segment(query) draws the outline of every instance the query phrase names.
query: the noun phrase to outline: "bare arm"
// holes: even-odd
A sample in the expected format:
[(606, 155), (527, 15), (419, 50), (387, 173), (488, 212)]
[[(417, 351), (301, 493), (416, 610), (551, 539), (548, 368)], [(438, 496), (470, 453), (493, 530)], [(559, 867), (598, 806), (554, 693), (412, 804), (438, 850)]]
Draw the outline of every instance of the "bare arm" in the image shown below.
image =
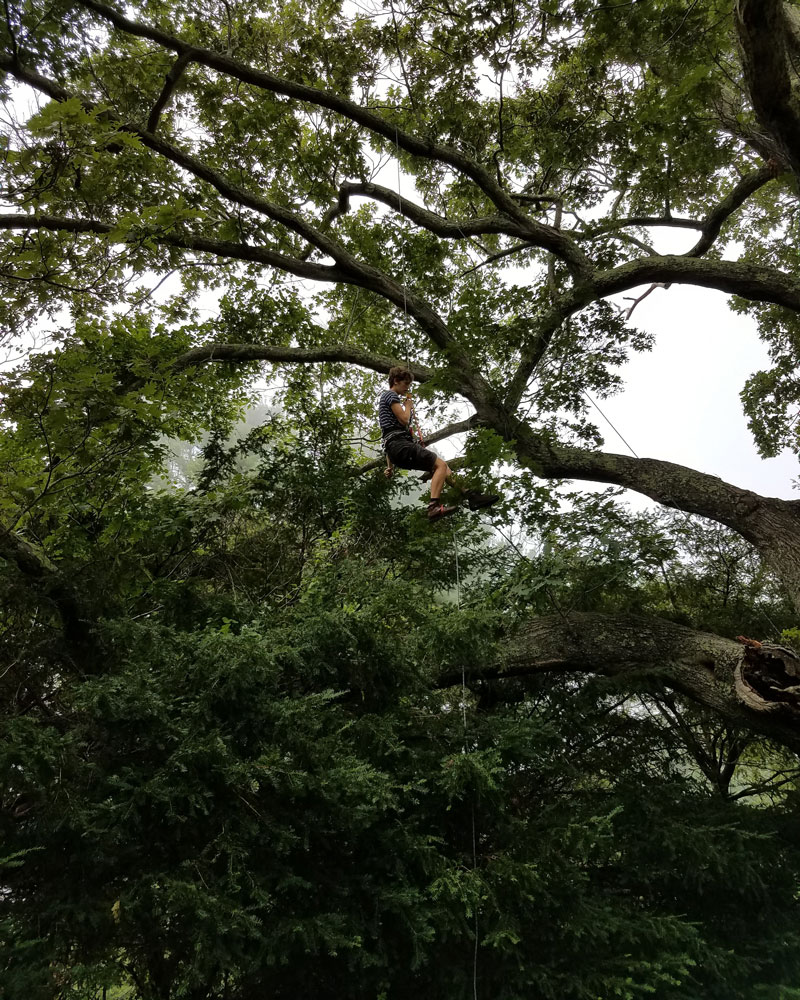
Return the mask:
[(403, 426), (408, 426), (411, 417), (412, 407), (412, 401), (411, 396), (407, 394), (402, 403), (398, 402), (392, 404), (391, 408), (394, 415)]

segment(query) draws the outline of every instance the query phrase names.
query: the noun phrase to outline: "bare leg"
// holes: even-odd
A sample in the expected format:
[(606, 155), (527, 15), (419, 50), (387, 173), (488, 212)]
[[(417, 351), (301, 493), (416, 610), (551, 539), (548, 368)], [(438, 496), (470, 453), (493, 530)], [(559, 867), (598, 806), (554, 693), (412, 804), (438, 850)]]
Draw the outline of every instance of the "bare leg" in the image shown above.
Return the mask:
[(436, 499), (440, 498), (442, 489), (446, 478), (452, 473), (449, 467), (441, 458), (438, 458), (434, 467), (431, 483), (431, 498)]
[[(467, 491), (467, 488), (461, 484), (461, 482), (456, 474), (449, 470), (445, 477), (448, 485), (463, 494)], [(425, 483), (431, 480), (435, 474), (435, 467), (434, 471), (425, 473), (419, 478), (420, 483)]]

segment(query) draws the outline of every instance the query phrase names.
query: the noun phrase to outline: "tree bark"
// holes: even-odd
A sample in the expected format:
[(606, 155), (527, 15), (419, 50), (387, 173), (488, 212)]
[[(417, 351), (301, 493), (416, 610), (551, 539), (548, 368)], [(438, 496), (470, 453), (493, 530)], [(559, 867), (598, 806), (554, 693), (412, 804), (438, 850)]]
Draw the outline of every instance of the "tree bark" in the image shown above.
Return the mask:
[(796, 11), (781, 0), (738, 0), (735, 4), (735, 21), (740, 43), (742, 63), (747, 87), (756, 116), (760, 125), (776, 140), (800, 185), (800, 106), (795, 89), (797, 82), (792, 56), (796, 54), (798, 34)]
[(778, 575), (786, 587), (795, 606), (800, 614), (800, 502), (762, 496), (751, 491), (737, 487), (713, 476), (666, 461), (563, 447), (539, 436), (524, 422), (506, 417), (489, 404), (477, 402), (478, 417), (512, 443), (519, 461), (538, 475), (548, 478), (573, 479), (618, 485), (646, 495), (665, 506), (705, 517), (728, 526), (754, 545), (764, 560)]
[[(677, 464), (659, 460), (567, 447), (541, 436), (526, 423), (513, 416), (480, 379), (459, 386), (459, 390), (475, 407), (476, 412), (468, 424), (488, 426), (512, 445), (519, 463), (543, 478), (579, 480), (619, 485), (645, 495), (667, 507), (702, 516), (726, 525), (750, 542), (783, 582), (795, 606), (800, 614), (800, 502), (765, 496), (737, 487), (718, 478)], [(258, 358), (298, 363), (324, 360), (354, 363), (379, 371), (388, 371), (391, 359), (332, 348), (306, 350), (258, 345), (210, 345), (189, 352), (176, 361), (176, 370), (213, 360), (243, 361)], [(359, 472), (368, 471), (380, 464), (371, 462), (362, 467)], [(427, 369), (418, 373), (423, 381), (434, 373)]]
[[(700, 632), (660, 619), (639, 616), (575, 613), (534, 618), (507, 635), (503, 642), (503, 661), (480, 670), (466, 671), (467, 683), (500, 681), (552, 673), (583, 673), (641, 680), (644, 676), (705, 706), (733, 724), (755, 730), (800, 753), (800, 658), (781, 647), (755, 644), (748, 646), (713, 634)], [(461, 674), (452, 673), (439, 678), (440, 688), (460, 684)]]

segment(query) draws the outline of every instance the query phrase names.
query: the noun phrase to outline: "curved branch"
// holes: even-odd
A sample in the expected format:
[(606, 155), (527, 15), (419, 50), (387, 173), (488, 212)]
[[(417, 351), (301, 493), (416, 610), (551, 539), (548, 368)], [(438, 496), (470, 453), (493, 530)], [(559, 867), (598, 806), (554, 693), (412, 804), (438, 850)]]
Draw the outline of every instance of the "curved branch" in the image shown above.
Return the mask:
[[(796, 750), (800, 749), (800, 695), (786, 687), (786, 671), (794, 669), (797, 661), (789, 651), (760, 658), (757, 668), (752, 666), (753, 657), (737, 642), (709, 633), (701, 632), (661, 619), (637, 616), (575, 613), (534, 618), (504, 638), (502, 663), (467, 671), (468, 682), (495, 681), (553, 673), (591, 673), (639, 681), (649, 675), (656, 683), (686, 695), (738, 726), (744, 725)], [(756, 672), (762, 678), (760, 692), (749, 690), (747, 698), (742, 697), (740, 677), (750, 677), (756, 684)], [(437, 686), (448, 687), (461, 683), (461, 671), (440, 677)]]
[(517, 368), (509, 384), (504, 404), (509, 411), (513, 412), (519, 404), (529, 381), (533, 373), (548, 350), (553, 337), (564, 321), (594, 300), (594, 296), (583, 286), (579, 286), (572, 293), (561, 300), (538, 322), (534, 336), (524, 352)]
[[(744, 526), (748, 519), (764, 504), (774, 504), (786, 510), (800, 528), (800, 501), (788, 501), (766, 497), (728, 483), (717, 477), (668, 461), (563, 446), (537, 434), (522, 421), (514, 420), (507, 424), (507, 436), (514, 439), (519, 460), (545, 478), (572, 479), (607, 483), (633, 489), (664, 505), (721, 521), (753, 541), (753, 533), (747, 534)], [(480, 414), (489, 424), (498, 420), (498, 416)]]
[(164, 86), (150, 114), (147, 124), (147, 131), (152, 133), (156, 131), (161, 114), (174, 92), (179, 80), (187, 66), (192, 61), (191, 52), (187, 51), (180, 54), (166, 77)]
[(762, 496), (751, 491), (739, 488), (716, 477), (670, 462), (574, 448), (559, 445), (539, 435), (524, 422), (515, 418), (488, 400), (468, 396), (475, 406), (478, 418), (506, 439), (512, 446), (520, 463), (544, 478), (578, 480), (607, 483), (632, 489), (668, 507), (703, 516), (728, 526), (754, 545), (783, 581), (796, 606), (800, 611), (800, 502)]
[(349, 209), (350, 196), (362, 196), (385, 204), (417, 225), (444, 238), (460, 239), (478, 235), (495, 234), (517, 236), (521, 235), (519, 227), (506, 218), (499, 216), (493, 216), (457, 222), (447, 219), (416, 204), (389, 188), (369, 182), (346, 182), (340, 188), (337, 215)]
[(28, 543), (18, 534), (0, 523), (0, 557), (14, 563), (21, 572), (27, 577), (41, 581), (55, 580), (58, 576), (58, 569), (43, 552)]
[(350, 364), (385, 374), (393, 367), (401, 364), (410, 370), (415, 382), (422, 383), (430, 380), (435, 374), (432, 369), (415, 363), (409, 365), (396, 359), (355, 348), (335, 345), (308, 349), (277, 345), (237, 344), (211, 344), (192, 349), (178, 358), (171, 367), (175, 373), (210, 362), (242, 363), (261, 360), (277, 363), (288, 363), (303, 364), (319, 362), (328, 362)]
[(702, 235), (696, 244), (685, 256), (690, 257), (698, 257), (706, 253), (717, 239), (725, 222), (753, 194), (771, 180), (775, 179), (781, 172), (781, 167), (772, 160), (768, 164), (744, 176), (733, 189), (708, 215), (702, 226)]
[(647, 227), (668, 227), (700, 230), (701, 236), (695, 246), (684, 256), (691, 257), (699, 257), (711, 247), (717, 238), (725, 221), (754, 193), (771, 180), (780, 175), (784, 168), (779, 162), (771, 159), (766, 165), (743, 176), (729, 194), (702, 220), (665, 216), (654, 217), (638, 216), (610, 220), (583, 232), (571, 231), (575, 239), (592, 239), (628, 226)]
[(117, 10), (96, 0), (77, 0), (80, 4), (111, 23), (120, 31), (145, 38), (181, 54), (190, 51), (192, 60), (256, 87), (334, 111), (398, 146), (410, 154), (449, 165), (473, 181), (498, 209), (519, 225), (527, 238), (564, 260), (575, 275), (586, 277), (591, 271), (591, 265), (583, 253), (571, 239), (564, 234), (529, 217), (487, 170), (455, 148), (419, 138), (373, 112), (348, 99), (323, 89), (296, 83), (250, 67), (222, 54), (192, 45), (157, 28), (130, 20)]
[(701, 259), (682, 255), (657, 255), (632, 261), (608, 271), (598, 273), (593, 281), (596, 298), (602, 298), (641, 285), (661, 282), (689, 284), (715, 289), (755, 301), (771, 302), (800, 312), (800, 280), (777, 269), (753, 264), (730, 261)]

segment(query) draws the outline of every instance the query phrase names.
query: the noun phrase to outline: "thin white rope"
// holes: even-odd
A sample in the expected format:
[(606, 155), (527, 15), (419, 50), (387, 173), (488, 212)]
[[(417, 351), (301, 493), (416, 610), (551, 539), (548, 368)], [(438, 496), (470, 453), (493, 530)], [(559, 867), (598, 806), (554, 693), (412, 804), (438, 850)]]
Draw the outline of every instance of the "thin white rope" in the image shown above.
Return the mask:
[[(400, 152), (398, 128), (395, 124), (395, 134), (397, 177), (398, 211), (402, 221), (402, 211), (403, 203), (401, 187)], [(408, 321), (406, 283), (406, 254), (404, 245), (401, 257), (401, 267), (403, 299), (404, 325), (404, 329), (407, 333)]]
[[(582, 394), (596, 409), (630, 451), (635, 458), (640, 459), (640, 457), (625, 438), (599, 406), (586, 392), (582, 390)], [(673, 504), (676, 511), (683, 516), (684, 522), (688, 525), (692, 525), (691, 516), (687, 511), (680, 509), (675, 499), (668, 493), (664, 493), (665, 498)], [(782, 631), (780, 629), (765, 609), (758, 608), (759, 613), (778, 634)], [(663, 560), (658, 560), (665, 578), (669, 586), (668, 574)]]
[(598, 405), (586, 392), (582, 390), (582, 393), (587, 400), (591, 403), (620, 439), (638, 460), (640, 457), (633, 448)]
[[(463, 731), (463, 752), (468, 754), (468, 727), (466, 706), (467, 702), (465, 665), (462, 659), (461, 678), (461, 700)], [(477, 902), (474, 908), (474, 922), (473, 977), (473, 1000), (478, 1000), (477, 979), (479, 941), (478, 907)], [(461, 611), (461, 599), (459, 553), (455, 524), (452, 528), (456, 576), (456, 591), (457, 609)], [(474, 797), (470, 801), (473, 873), (477, 868), (477, 842)]]
[[(467, 753), (467, 728), (466, 701), (466, 679), (465, 666), (462, 660), (461, 677), (461, 701), (464, 743), (464, 752)], [(460, 612), (461, 609), (460, 571), (459, 564), (459, 553), (455, 525), (452, 528), (456, 576), (456, 591), (457, 607)]]

